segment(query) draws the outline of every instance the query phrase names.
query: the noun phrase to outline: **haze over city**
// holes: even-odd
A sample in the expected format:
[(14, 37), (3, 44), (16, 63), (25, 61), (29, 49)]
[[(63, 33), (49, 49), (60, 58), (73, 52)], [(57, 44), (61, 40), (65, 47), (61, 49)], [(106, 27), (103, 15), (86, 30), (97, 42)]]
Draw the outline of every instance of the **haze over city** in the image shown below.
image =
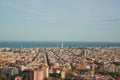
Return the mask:
[(120, 40), (119, 33), (120, 35), (120, 0), (71, 0), (47, 0), (49, 1), (41, 0), (0, 0), (0, 41), (108, 41), (119, 42)]

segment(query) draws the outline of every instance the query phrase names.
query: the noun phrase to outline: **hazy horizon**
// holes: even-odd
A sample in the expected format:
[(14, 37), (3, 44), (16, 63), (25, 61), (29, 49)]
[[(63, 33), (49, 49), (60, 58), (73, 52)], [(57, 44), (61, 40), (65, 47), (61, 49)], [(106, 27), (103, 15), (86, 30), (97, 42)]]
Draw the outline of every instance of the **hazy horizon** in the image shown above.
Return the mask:
[(120, 32), (120, 0), (70, 0), (51, 0), (53, 1), (31, 0), (0, 0), (0, 41), (77, 41), (82, 42), (80, 41), (95, 42), (120, 42), (120, 36), (119, 38)]

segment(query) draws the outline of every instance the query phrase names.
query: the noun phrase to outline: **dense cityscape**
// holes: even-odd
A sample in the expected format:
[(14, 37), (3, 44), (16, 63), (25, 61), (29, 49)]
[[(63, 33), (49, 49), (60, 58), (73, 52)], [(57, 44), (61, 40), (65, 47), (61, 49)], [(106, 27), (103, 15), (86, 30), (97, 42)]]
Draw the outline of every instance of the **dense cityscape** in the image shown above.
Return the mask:
[(45, 48), (22, 48), (22, 46), (19, 48), (0, 48), (0, 80), (120, 80), (120, 48), (114, 47), (103, 47), (105, 48), (99, 47), (94, 47), (96, 48), (88, 47), (83, 47), (75, 48), (69, 47), (64, 48), (62, 43), (61, 47)]
[(120, 80), (120, 0), (0, 0), (0, 80)]

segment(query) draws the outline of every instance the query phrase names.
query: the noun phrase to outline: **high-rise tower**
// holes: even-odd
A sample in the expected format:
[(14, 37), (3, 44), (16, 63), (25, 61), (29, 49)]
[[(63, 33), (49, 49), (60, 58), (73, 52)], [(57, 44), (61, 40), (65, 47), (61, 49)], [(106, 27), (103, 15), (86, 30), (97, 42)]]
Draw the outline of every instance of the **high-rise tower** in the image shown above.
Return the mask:
[(21, 43), (20, 51), (22, 54), (23, 50), (22, 45)]
[(62, 42), (61, 47), (62, 48), (64, 48), (64, 44)]
[(58, 41), (56, 46), (58, 49), (59, 46), (58, 45)]

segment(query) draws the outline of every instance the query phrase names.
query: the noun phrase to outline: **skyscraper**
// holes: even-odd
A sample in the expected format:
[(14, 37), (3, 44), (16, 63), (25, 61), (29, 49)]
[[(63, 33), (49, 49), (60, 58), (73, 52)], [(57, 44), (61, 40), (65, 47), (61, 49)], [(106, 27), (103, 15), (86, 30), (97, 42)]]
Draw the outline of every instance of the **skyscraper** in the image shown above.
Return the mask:
[(22, 45), (21, 43), (20, 51), (22, 54), (23, 50)]
[(62, 41), (61, 48), (64, 48), (64, 45)]

